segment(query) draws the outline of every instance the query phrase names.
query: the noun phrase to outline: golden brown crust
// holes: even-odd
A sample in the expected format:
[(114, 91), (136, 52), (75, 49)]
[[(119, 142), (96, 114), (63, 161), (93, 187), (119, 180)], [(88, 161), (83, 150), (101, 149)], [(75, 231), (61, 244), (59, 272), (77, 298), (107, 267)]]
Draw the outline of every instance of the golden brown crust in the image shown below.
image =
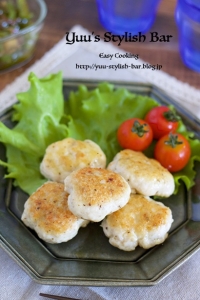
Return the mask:
[(127, 189), (127, 185), (121, 177), (117, 174), (111, 171), (105, 169), (91, 168), (83, 168), (74, 174), (73, 179), (75, 184), (76, 194), (81, 197), (81, 201), (84, 205), (88, 205), (90, 206), (99, 204), (101, 202), (103, 206), (103, 204), (111, 201), (115, 195), (123, 194), (125, 189)]
[(29, 197), (28, 202), (28, 213), (30, 218), (37, 223), (38, 226), (43, 230), (48, 233), (54, 234), (58, 234), (62, 233), (73, 226), (73, 223), (79, 219), (71, 213), (68, 208), (68, 204), (67, 200), (69, 195), (64, 191), (64, 184), (52, 182), (48, 182), (41, 187), (34, 193)]
[(152, 200), (151, 201), (147, 200), (144, 196), (135, 194), (131, 194), (129, 202), (121, 209), (113, 213), (107, 217), (107, 221), (110, 226), (115, 227), (121, 226), (120, 227), (125, 230), (131, 230), (133, 227), (135, 232), (138, 236), (142, 236), (146, 231), (151, 231), (158, 228), (166, 223), (166, 221), (171, 213), (168, 207), (161, 205), (157, 202)]
[(106, 164), (106, 156), (97, 144), (92, 141), (88, 140), (82, 141), (71, 138), (66, 138), (66, 139), (56, 142), (48, 146), (40, 167), (41, 173), (47, 178), (53, 181), (63, 182), (66, 176), (70, 174), (73, 171), (86, 166), (93, 167), (98, 167), (105, 168)]
[(168, 170), (161, 166), (159, 162), (153, 159), (147, 157), (141, 152), (126, 149), (121, 151), (117, 154), (112, 162), (108, 165), (108, 169), (120, 174), (125, 178), (131, 187), (132, 193), (136, 193), (145, 195), (150, 196), (156, 195), (166, 197), (170, 196), (174, 191), (174, 180), (172, 174)]
[(128, 184), (122, 176), (111, 171), (105, 169), (95, 168), (84, 168), (73, 172), (68, 176), (66, 178), (64, 182), (65, 186), (65, 190), (69, 193), (68, 201), (69, 209), (76, 215), (81, 218), (95, 222), (99, 222), (105, 218), (105, 216), (113, 212), (122, 207), (128, 202), (131, 190)]
[(168, 172), (168, 171), (161, 166), (159, 162), (154, 159), (150, 158), (148, 158), (141, 152), (134, 151), (126, 149), (120, 152), (120, 157), (118, 161), (120, 164), (120, 162), (125, 166), (127, 171), (131, 173), (134, 172), (135, 177), (140, 176), (148, 175), (149, 172), (149, 177), (158, 177), (163, 176), (163, 173)]

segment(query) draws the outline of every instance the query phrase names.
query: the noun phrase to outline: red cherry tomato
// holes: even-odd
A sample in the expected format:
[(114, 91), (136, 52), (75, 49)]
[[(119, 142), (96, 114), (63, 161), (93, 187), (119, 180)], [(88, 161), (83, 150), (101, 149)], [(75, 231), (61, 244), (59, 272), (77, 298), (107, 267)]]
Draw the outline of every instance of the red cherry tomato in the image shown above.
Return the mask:
[(163, 106), (157, 106), (159, 107), (155, 107), (149, 111), (145, 117), (145, 119), (149, 124), (151, 127), (153, 131), (153, 135), (154, 139), (158, 139), (167, 134), (170, 132), (175, 132), (178, 126), (178, 122), (179, 118), (169, 107)]
[(185, 137), (178, 133), (173, 134), (171, 132), (170, 134), (163, 136), (156, 144), (154, 151), (154, 155), (155, 159), (159, 161), (163, 167), (167, 168), (171, 173), (179, 171), (185, 167), (188, 162), (190, 158), (191, 152), (190, 146), (188, 141)]
[(122, 123), (118, 129), (117, 134), (118, 141), (121, 147), (127, 149), (129, 149), (137, 151), (142, 151), (146, 149), (151, 143), (153, 139), (153, 133), (151, 128), (147, 122), (138, 118), (132, 118)]

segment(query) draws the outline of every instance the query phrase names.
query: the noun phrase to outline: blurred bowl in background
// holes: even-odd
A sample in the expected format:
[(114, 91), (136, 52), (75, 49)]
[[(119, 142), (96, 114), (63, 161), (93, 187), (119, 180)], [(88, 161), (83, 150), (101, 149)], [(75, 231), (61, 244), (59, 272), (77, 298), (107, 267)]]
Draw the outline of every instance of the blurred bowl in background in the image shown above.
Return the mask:
[(38, 38), (40, 32), (44, 23), (46, 17), (47, 11), (46, 3), (42, 0), (12, 0), (8, 1), (4, 0), (0, 0), (0, 73), (11, 70), (23, 65), (28, 62), (32, 58)]

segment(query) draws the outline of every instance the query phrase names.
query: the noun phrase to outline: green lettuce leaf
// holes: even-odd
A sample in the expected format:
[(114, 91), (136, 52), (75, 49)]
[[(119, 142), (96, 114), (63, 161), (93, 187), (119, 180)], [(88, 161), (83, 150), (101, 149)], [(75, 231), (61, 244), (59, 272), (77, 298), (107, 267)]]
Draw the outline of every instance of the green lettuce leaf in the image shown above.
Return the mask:
[(131, 93), (125, 89), (114, 89), (114, 86), (106, 83), (101, 83), (97, 88), (89, 92), (86, 87), (82, 85), (79, 88), (77, 92), (72, 92), (69, 97), (69, 100), (66, 102), (65, 111), (69, 118), (68, 128), (69, 136), (78, 139), (91, 139), (99, 145), (105, 153), (107, 157), (107, 162), (110, 162), (116, 153), (121, 149), (117, 141), (116, 135), (117, 129), (122, 122), (129, 118), (136, 117), (143, 118), (149, 110), (159, 104), (151, 98)]
[(0, 161), (0, 165), (7, 167), (8, 173), (7, 178), (14, 178), (14, 186), (18, 186), (23, 190), (29, 194), (33, 193), (34, 191), (46, 181), (40, 173), (39, 169), (40, 163), (45, 152), (46, 147), (50, 144), (58, 140), (65, 138), (68, 134), (67, 126), (61, 123), (60, 121), (64, 113), (64, 100), (62, 90), (62, 74), (60, 73), (54, 75), (50, 75), (46, 78), (38, 79), (36, 75), (31, 73), (28, 78), (30, 82), (30, 89), (26, 92), (17, 94), (17, 97), (19, 101), (14, 107), (13, 120), (17, 122), (16, 126), (12, 129), (7, 128), (4, 124), (0, 122), (0, 141), (5, 144), (6, 150), (7, 162)]

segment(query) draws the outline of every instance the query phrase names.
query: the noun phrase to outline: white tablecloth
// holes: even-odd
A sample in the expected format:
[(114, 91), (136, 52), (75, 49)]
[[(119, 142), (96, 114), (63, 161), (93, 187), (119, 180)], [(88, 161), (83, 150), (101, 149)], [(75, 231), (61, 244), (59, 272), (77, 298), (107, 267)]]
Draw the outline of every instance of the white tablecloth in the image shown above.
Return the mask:
[[(200, 118), (200, 91), (176, 79), (161, 71), (144, 70), (114, 70), (103, 69), (95, 71), (95, 69), (77, 69), (76, 64), (81, 65), (130, 63), (129, 58), (113, 59), (110, 61), (99, 57), (99, 53), (123, 53), (123, 51), (115, 47), (109, 43), (105, 44), (103, 41), (96, 43), (76, 43), (73, 45), (66, 45), (64, 38), (39, 61), (33, 65), (22, 75), (0, 93), (0, 112), (5, 110), (16, 101), (15, 94), (20, 91), (25, 91), (28, 87), (27, 77), (30, 71), (35, 72), (38, 76), (42, 77), (52, 72), (56, 72), (62, 70), (65, 78), (78, 78), (108, 80), (140, 81), (152, 83), (163, 89), (170, 94), (193, 114)], [(42, 285), (35, 283), (9, 256), (4, 250), (0, 248), (0, 300), (30, 300), (43, 299), (38, 293), (46, 293), (77, 298), (97, 300), (100, 299), (113, 300), (154, 299), (178, 300), (187, 299), (196, 300), (200, 299), (200, 250), (196, 253), (177, 269), (155, 286), (149, 287), (77, 287)], [(89, 34), (83, 28), (77, 26), (71, 30), (79, 34)], [(138, 60), (134, 63), (142, 64), (142, 60)]]

